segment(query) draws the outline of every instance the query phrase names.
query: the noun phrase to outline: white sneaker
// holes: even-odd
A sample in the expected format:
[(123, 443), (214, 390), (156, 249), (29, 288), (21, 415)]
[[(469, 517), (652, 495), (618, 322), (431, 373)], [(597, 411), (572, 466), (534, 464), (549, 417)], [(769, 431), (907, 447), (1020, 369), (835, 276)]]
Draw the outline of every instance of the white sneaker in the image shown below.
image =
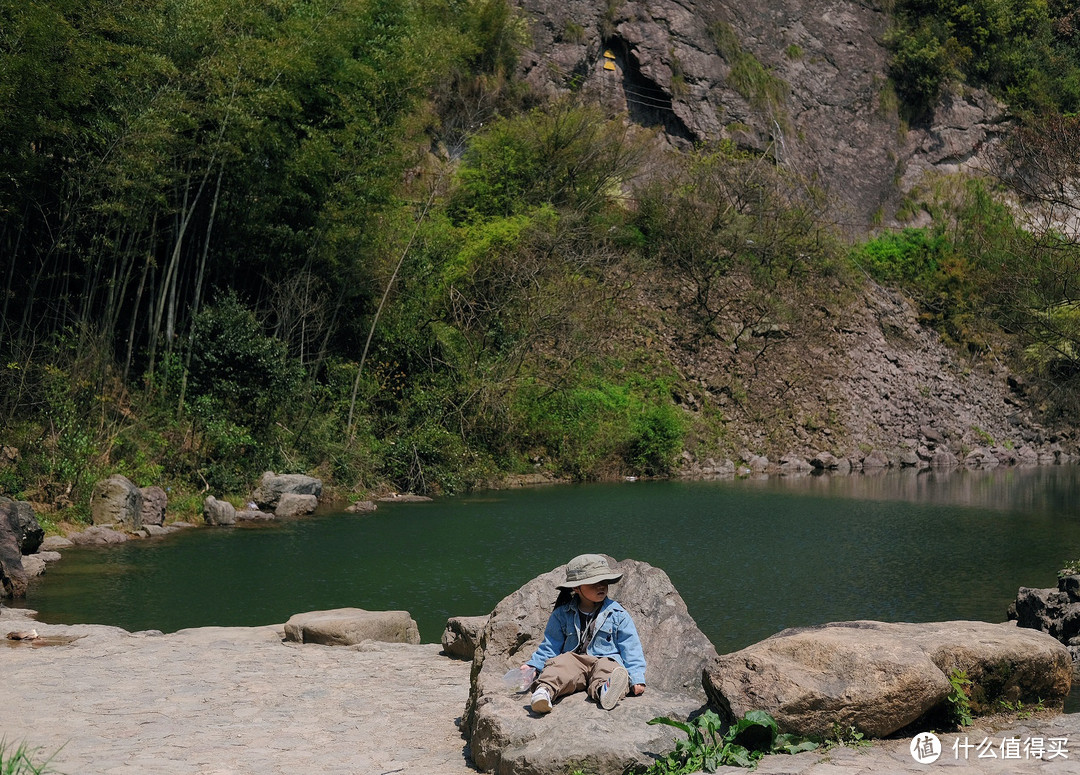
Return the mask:
[(607, 710), (612, 710), (627, 693), (629, 688), (629, 680), (628, 671), (620, 665), (613, 672), (600, 690), (599, 703), (601, 707)]
[(549, 713), (552, 709), (552, 702), (550, 693), (546, 686), (540, 686), (533, 693), (531, 699), (531, 708), (534, 712), (541, 713)]

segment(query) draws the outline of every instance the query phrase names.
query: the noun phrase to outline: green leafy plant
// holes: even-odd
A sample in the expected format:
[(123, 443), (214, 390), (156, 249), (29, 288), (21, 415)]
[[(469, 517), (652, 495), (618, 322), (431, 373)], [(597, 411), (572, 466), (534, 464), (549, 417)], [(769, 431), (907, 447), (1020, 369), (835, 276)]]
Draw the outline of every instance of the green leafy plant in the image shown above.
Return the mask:
[(972, 426), (972, 430), (982, 443), (988, 446), (994, 446), (996, 442), (991, 434), (977, 426)]
[(827, 751), (837, 747), (856, 748), (869, 747), (873, 743), (869, 740), (865, 739), (865, 734), (852, 725), (845, 728), (838, 723), (833, 723), (831, 736), (826, 740), (825, 745)]
[(659, 717), (648, 721), (650, 725), (662, 724), (674, 727), (684, 732), (688, 738), (676, 742), (675, 749), (657, 761), (646, 771), (646, 775), (683, 775), (700, 771), (715, 772), (719, 766), (734, 765), (751, 768), (767, 753), (795, 753), (816, 749), (817, 743), (787, 734), (780, 734), (775, 720), (766, 711), (750, 711), (728, 727), (718, 715), (711, 710), (685, 723), (669, 717)]
[(1058, 571), (1058, 577), (1061, 578), (1072, 575), (1080, 575), (1080, 559), (1067, 560), (1060, 571)]
[(1003, 699), (998, 702), (1004, 710), (1015, 713), (1018, 720), (1025, 720), (1031, 718), (1035, 712), (1045, 710), (1045, 707), (1040, 697), (1034, 706), (1026, 706), (1022, 701), (1018, 700), (1011, 702)]
[(968, 726), (973, 722), (970, 697), (972, 682), (965, 671), (958, 669), (953, 669), (949, 674), (951, 689), (947, 698), (951, 711), (951, 717), (960, 727)]
[(4, 739), (0, 739), (0, 775), (41, 775), (56, 772), (48, 766), (55, 754), (40, 761), (41, 755), (41, 748), (29, 748), (25, 743), (13, 744), (9, 743)]

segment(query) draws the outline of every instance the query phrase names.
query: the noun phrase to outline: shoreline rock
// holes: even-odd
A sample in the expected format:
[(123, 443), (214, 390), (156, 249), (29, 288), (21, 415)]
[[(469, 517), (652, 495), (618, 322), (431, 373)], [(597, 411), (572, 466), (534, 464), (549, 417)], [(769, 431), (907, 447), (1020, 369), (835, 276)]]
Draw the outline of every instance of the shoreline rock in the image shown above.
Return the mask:
[(703, 683), (711, 704), (733, 720), (752, 710), (765, 710), (774, 716), (783, 732), (820, 739), (828, 737), (836, 724), (879, 739), (909, 728), (924, 730), (949, 720), (948, 697), (953, 690), (950, 676), (965, 675), (971, 711), (979, 715), (998, 712), (1003, 701), (1014, 707), (1044, 705), (1059, 711), (1071, 687), (1072, 663), (1066, 648), (1046, 634), (1009, 625), (970, 621), (933, 622), (920, 624), (854, 621), (785, 630), (737, 652), (718, 657), (706, 670)]

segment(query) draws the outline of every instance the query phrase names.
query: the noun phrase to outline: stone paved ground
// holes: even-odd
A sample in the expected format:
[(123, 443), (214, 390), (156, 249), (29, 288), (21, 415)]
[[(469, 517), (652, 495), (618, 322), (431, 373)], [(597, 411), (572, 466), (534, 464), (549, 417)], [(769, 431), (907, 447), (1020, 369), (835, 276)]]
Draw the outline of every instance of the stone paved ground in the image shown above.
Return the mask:
[(13, 630), (36, 628), (41, 636), (86, 635), (68, 645), (36, 648), (0, 645), (0, 737), (57, 753), (51, 767), (68, 775), (292, 775), (317, 772), (350, 775), (385, 773), (471, 773), (456, 724), (468, 696), (470, 663), (441, 656), (439, 645), (372, 644), (354, 648), (283, 644), (283, 626), (252, 628), (199, 628), (166, 635), (139, 635), (108, 627), (44, 625), (15, 618), (9, 609), (0, 616), (0, 639)]
[[(200, 628), (167, 635), (130, 634), (111, 627), (43, 625), (26, 618), (20, 611), (0, 609), (0, 738), (55, 753), (51, 770), (69, 775), (293, 775), (311, 773), (338, 775), (461, 775), (472, 772), (456, 723), (467, 699), (470, 664), (442, 656), (437, 645), (368, 644), (353, 648), (282, 644), (283, 625), (251, 628)], [(763, 775), (902, 775), (939, 772), (943, 775), (1029, 773), (1043, 775), (1080, 775), (1080, 714), (997, 722), (998, 726), (942, 736), (944, 753), (932, 764), (918, 764), (909, 753), (909, 740), (880, 741), (869, 747), (769, 757), (756, 770)], [(1067, 757), (1003, 759), (1002, 741), (1013, 735), (1020, 746), (1060, 738)], [(3, 640), (7, 632), (34, 628), (45, 638), (82, 636), (70, 644), (36, 648)], [(997, 759), (980, 758), (977, 746), (986, 738), (996, 745)], [(746, 772), (735, 768), (721, 768), (723, 775)], [(966, 762), (962, 757), (964, 742), (971, 745)]]

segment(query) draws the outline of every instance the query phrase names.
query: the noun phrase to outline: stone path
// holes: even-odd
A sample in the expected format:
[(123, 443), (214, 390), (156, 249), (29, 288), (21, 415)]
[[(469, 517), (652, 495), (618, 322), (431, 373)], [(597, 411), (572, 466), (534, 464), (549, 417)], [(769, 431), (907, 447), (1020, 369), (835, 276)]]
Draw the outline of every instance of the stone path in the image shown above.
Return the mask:
[[(470, 663), (441, 656), (439, 645), (366, 644), (347, 648), (282, 643), (283, 627), (201, 628), (165, 635), (126, 632), (113, 627), (42, 625), (11, 609), (0, 609), (0, 738), (55, 754), (50, 769), (68, 775), (293, 775), (311, 773), (338, 775), (460, 775), (472, 772), (457, 725), (468, 694)], [(768, 757), (755, 772), (765, 775), (909, 775), (939, 771), (944, 775), (1027, 773), (1046, 775), (1080, 775), (1080, 714), (1028, 719), (941, 736), (942, 754), (934, 764), (917, 764), (909, 750), (910, 740), (878, 741), (871, 747)], [(36, 647), (3, 639), (8, 632), (34, 628), (46, 638), (81, 636), (67, 645)], [(984, 737), (999, 758), (978, 758)], [(1045, 751), (1043, 760), (1023, 756), (1040, 743)], [(724, 775), (746, 772), (737, 768), (720, 768)], [(1055, 747), (1068, 755), (1049, 758)]]
[(282, 643), (283, 626), (251, 628), (199, 628), (166, 635), (129, 634), (113, 627), (53, 626), (15, 618), (12, 609), (0, 614), (0, 639), (13, 630), (36, 628), (41, 636), (85, 635), (69, 645), (40, 647), (0, 645), (0, 737), (53, 753), (52, 770), (70, 775), (294, 775), (305, 773), (352, 775), (387, 773), (473, 773), (463, 753), (464, 743), (456, 724), (468, 696), (470, 663), (440, 656), (439, 645), (369, 644), (347, 648)]

